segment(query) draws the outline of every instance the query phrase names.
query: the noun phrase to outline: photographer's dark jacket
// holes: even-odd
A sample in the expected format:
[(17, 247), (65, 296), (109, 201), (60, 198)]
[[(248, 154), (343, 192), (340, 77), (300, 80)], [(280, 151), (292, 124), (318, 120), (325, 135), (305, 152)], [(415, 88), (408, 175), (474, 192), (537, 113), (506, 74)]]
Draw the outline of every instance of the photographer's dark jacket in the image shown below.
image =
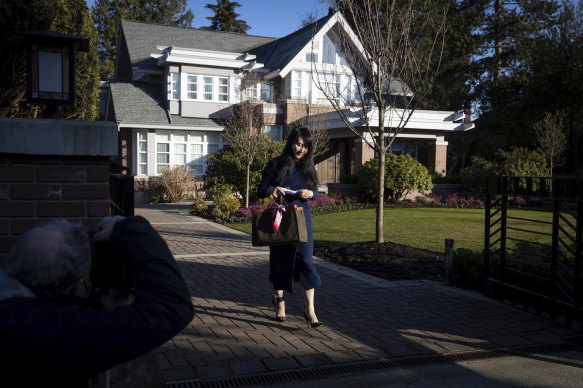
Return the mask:
[(191, 322), (194, 314), (189, 291), (166, 243), (144, 218), (138, 217), (128, 217), (115, 225), (110, 242), (135, 261), (136, 292), (133, 304), (107, 310), (86, 299), (73, 297), (50, 301), (37, 297), (19, 282), (0, 271), (0, 386), (30, 386), (34, 382), (42, 382), (42, 386), (86, 386), (87, 379), (123, 362), (141, 355), (169, 340)]

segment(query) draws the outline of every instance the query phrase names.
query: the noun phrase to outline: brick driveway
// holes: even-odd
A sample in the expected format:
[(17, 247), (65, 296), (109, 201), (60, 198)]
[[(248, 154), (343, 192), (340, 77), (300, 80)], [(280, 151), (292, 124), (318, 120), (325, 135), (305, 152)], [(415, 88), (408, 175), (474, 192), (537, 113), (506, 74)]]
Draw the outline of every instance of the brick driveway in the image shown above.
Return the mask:
[(192, 294), (196, 315), (191, 324), (180, 334), (154, 351), (159, 369), (166, 382), (196, 379), (207, 379), (306, 367), (408, 356), (437, 354), (559, 342), (559, 337), (580, 334), (573, 330), (474, 293), (428, 281), (385, 281), (318, 260), (316, 265), (324, 284), (316, 293), (316, 306), (319, 317), (326, 325), (318, 330), (307, 328), (303, 317), (303, 297), (298, 286), (294, 294), (286, 294), (288, 321), (276, 323), (270, 297), (272, 292), (268, 278), (268, 249), (252, 247), (248, 236), (188, 214), (188, 204), (164, 204), (159, 205), (139, 205), (135, 213), (146, 217), (164, 237), (181, 266)]

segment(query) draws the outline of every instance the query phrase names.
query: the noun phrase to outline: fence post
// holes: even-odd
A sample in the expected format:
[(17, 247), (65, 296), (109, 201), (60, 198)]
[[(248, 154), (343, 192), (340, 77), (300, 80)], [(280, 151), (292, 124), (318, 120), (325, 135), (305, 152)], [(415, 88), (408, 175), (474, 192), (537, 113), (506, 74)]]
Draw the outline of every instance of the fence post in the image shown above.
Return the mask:
[(453, 265), (455, 253), (454, 250), (454, 239), (447, 238), (445, 241), (445, 274), (447, 282), (451, 284), (453, 280)]
[(576, 234), (575, 259), (575, 272), (574, 276), (575, 286), (575, 306), (578, 313), (578, 318), (583, 326), (583, 314), (581, 311), (583, 308), (583, 272), (583, 202), (579, 201), (578, 200), (577, 205)]
[(502, 196), (501, 203), (501, 216), (500, 243), (500, 271), (499, 275), (500, 283), (503, 284), (505, 276), (506, 256), (506, 247), (507, 243), (506, 239), (507, 235), (507, 208), (508, 204), (507, 183), (507, 178), (503, 178), (502, 183), (502, 188), (501, 192)]
[[(486, 184), (485, 211), (484, 239), (484, 248), (483, 252), (484, 258), (484, 266), (485, 274), (484, 278), (486, 282), (488, 277), (490, 273), (490, 257), (489, 253), (490, 237), (490, 226), (491, 208), (491, 204), (490, 183), (487, 177)], [(484, 290), (487, 290), (487, 284), (484, 284)]]
[(561, 204), (558, 195), (560, 192), (560, 183), (558, 179), (555, 179), (552, 185), (554, 189), (551, 198), (553, 202), (552, 229), (551, 261), (550, 282), (551, 284), (549, 297), (551, 301), (550, 316), (551, 320), (555, 320), (557, 315), (555, 305), (553, 302), (556, 298), (557, 290), (557, 270), (559, 254), (559, 222), (560, 208)]

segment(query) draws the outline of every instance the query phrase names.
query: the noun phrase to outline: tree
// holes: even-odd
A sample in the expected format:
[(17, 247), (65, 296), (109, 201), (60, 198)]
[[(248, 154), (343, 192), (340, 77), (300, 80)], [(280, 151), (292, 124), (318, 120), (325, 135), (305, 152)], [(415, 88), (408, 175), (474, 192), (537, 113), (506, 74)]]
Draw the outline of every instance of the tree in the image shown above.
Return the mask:
[(265, 120), (261, 102), (257, 98), (257, 86), (260, 80), (258, 76), (253, 72), (249, 72), (242, 77), (239, 89), (239, 103), (228, 107), (228, 112), (225, 120), (225, 124), (228, 129), (223, 135), (233, 150), (240, 155), (245, 166), (245, 174), (246, 180), (244, 192), (245, 208), (249, 206), (249, 196), (251, 180), (252, 167), (254, 162), (258, 156), (264, 154), (268, 145), (267, 136), (260, 132)]
[[(434, 16), (428, 12), (424, 15), (416, 10), (412, 0), (345, 0), (339, 5), (346, 19), (340, 18), (339, 26), (324, 44), (322, 65), (313, 63), (312, 76), (317, 87), (334, 108), (349, 129), (378, 153), (378, 176), (376, 218), (376, 242), (384, 242), (384, 217), (385, 161), (386, 153), (396, 137), (403, 129), (416, 108), (419, 101), (423, 101), (439, 65), (445, 37), (444, 15)], [(356, 36), (360, 44), (352, 44)], [(312, 46), (316, 45), (316, 35)]]
[[(204, 177), (204, 190), (210, 193), (217, 187), (227, 185), (231, 185), (237, 193), (244, 193), (247, 186), (245, 174), (247, 167), (242, 154), (229, 145), (228, 145), (216, 153), (208, 155), (208, 165)], [(266, 136), (259, 137), (265, 142), (265, 152), (258, 154), (250, 168), (251, 173), (249, 181), (251, 187), (258, 187), (262, 176), (262, 172), (269, 160), (281, 154), (284, 143), (273, 141)], [(249, 195), (250, 201), (256, 196), (253, 190)]]
[(61, 0), (57, 1), (35, 0), (26, 3), (18, 0), (5, 0), (0, 3), (0, 51), (2, 55), (0, 59), (0, 71), (3, 76), (0, 79), (0, 116), (37, 118), (41, 116), (46, 107), (39, 105), (29, 105), (26, 100), (26, 50), (16, 37), (7, 32), (12, 31), (26, 30), (39, 31), (53, 31), (83, 37), (89, 39), (90, 47), (89, 52), (78, 52), (75, 59), (76, 71), (76, 106), (63, 108), (63, 115), (65, 119), (85, 120), (94, 120), (98, 117), (99, 84), (96, 48), (97, 41), (95, 28), (91, 21), (86, 3), (82, 0)]
[(217, 4), (208, 4), (204, 7), (211, 9), (214, 13), (215, 16), (207, 17), (211, 22), (210, 26), (204, 28), (204, 29), (229, 32), (246, 33), (250, 28), (245, 21), (238, 19), (240, 15), (235, 12), (235, 8), (242, 6), (238, 2), (226, 0), (217, 0)]
[(311, 104), (309, 101), (304, 103), (294, 103), (294, 113), (299, 115), (302, 117), (288, 125), (288, 129), (291, 130), (298, 127), (305, 127), (311, 130), (312, 136), (313, 157), (316, 161), (328, 152), (330, 144), (330, 139), (328, 131), (326, 130), (327, 124), (327, 117), (328, 109), (319, 105)]
[(113, 76), (118, 42), (120, 20), (137, 21), (184, 27), (190, 27), (195, 16), (190, 9), (186, 10), (187, 0), (95, 0), (92, 10), (92, 17), (97, 29), (99, 37), (98, 53), (101, 65), (100, 70), (100, 77), (105, 80)]
[(536, 123), (534, 127), (540, 152), (546, 157), (549, 170), (549, 176), (553, 177), (553, 171), (554, 167), (559, 166), (565, 162), (564, 154), (568, 147), (568, 135), (565, 129), (565, 113), (562, 111), (551, 113), (546, 113), (544, 119)]

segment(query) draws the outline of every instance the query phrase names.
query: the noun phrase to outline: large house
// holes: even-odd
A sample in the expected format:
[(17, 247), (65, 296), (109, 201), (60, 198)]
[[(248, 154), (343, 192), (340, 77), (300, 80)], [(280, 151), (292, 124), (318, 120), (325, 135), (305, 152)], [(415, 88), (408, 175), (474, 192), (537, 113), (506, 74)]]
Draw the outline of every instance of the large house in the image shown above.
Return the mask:
[[(232, 105), (240, 102), (241, 88), (258, 100), (265, 114), (265, 126), (260, 130), (278, 140), (284, 139), (288, 126), (307, 114), (308, 110), (319, 113), (323, 125), (315, 129), (328, 131), (331, 142), (330, 151), (320, 159), (317, 166), (320, 183), (338, 183), (341, 176), (356, 173), (362, 164), (374, 156), (374, 152), (361, 138), (350, 131), (315, 84), (314, 69), (318, 63), (342, 63), (344, 59), (339, 45), (338, 29), (346, 25), (341, 14), (337, 12), (280, 39), (267, 37), (122, 21), (114, 79), (110, 83), (105, 119), (117, 123), (120, 135), (121, 164), (136, 176), (155, 176), (169, 166), (186, 164), (201, 178), (205, 170), (207, 155), (226, 145), (221, 133), (226, 130), (223, 119)], [(445, 174), (447, 146), (444, 136), (449, 132), (468, 130), (471, 126), (462, 113), (416, 110), (388, 152), (409, 154), (429, 168), (430, 172)], [(352, 80), (329, 76), (329, 82), (350, 85)], [(240, 81), (250, 72), (259, 75), (252, 84)]]

